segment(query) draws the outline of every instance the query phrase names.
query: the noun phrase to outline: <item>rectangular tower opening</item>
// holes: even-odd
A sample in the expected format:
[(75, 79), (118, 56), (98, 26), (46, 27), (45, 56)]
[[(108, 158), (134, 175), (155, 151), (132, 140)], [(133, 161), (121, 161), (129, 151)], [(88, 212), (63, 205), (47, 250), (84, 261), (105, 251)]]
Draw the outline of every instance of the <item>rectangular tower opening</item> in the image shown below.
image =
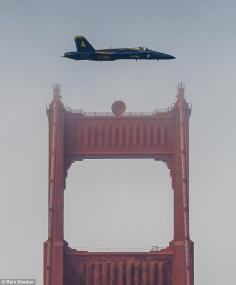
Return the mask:
[(173, 236), (173, 192), (171, 188), (171, 180), (169, 171), (166, 165), (163, 163), (148, 159), (130, 159), (122, 160), (106, 159), (104, 160), (86, 160), (72, 164), (67, 177), (67, 186), (65, 192), (65, 238), (69, 243), (70, 247), (80, 250), (97, 251), (147, 251), (167, 246), (166, 242), (172, 240)]

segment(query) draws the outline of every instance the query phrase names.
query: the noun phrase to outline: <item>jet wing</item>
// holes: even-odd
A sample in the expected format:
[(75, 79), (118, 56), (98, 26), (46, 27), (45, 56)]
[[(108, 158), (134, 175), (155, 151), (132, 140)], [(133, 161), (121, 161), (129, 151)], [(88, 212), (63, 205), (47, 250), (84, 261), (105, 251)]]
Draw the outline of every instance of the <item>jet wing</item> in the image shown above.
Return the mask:
[(104, 52), (106, 51), (100, 52), (102, 51), (97, 51), (96, 54), (110, 54), (108, 55), (117, 54), (114, 52)]
[(105, 54), (112, 55), (117, 54), (117, 52), (113, 51), (96, 51), (96, 54), (100, 54), (107, 55)]

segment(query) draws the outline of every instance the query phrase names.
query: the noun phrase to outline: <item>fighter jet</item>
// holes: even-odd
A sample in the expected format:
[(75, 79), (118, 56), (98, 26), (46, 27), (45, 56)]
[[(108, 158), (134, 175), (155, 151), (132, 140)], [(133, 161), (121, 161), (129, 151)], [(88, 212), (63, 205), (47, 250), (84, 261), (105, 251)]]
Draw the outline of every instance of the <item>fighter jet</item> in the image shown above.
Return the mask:
[(75, 42), (77, 51), (73, 51), (64, 53), (64, 57), (76, 60), (81, 60), (104, 61), (112, 61), (124, 59), (132, 59), (139, 60), (143, 59), (148, 60), (164, 60), (175, 59), (175, 57), (171, 55), (151, 50), (145, 47), (127, 48), (116, 48), (102, 49), (96, 50), (87, 40), (84, 36), (77, 36), (74, 38)]

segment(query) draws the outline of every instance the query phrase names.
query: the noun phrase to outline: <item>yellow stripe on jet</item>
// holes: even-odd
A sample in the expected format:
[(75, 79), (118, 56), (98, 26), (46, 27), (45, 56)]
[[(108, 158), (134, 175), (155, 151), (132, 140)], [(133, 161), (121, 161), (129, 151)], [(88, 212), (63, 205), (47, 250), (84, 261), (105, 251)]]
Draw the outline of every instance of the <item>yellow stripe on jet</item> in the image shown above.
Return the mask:
[(77, 35), (76, 37), (75, 35), (75, 39), (81, 39), (86, 37)]

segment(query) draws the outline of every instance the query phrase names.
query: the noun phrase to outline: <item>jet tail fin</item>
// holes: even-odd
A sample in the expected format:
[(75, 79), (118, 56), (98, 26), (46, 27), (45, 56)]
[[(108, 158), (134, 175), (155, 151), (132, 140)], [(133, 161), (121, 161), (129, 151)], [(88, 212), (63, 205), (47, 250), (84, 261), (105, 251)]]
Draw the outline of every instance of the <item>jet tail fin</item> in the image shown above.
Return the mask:
[(96, 50), (93, 47), (87, 40), (84, 36), (75, 36), (74, 41), (75, 39), (76, 48), (78, 52), (93, 52)]

